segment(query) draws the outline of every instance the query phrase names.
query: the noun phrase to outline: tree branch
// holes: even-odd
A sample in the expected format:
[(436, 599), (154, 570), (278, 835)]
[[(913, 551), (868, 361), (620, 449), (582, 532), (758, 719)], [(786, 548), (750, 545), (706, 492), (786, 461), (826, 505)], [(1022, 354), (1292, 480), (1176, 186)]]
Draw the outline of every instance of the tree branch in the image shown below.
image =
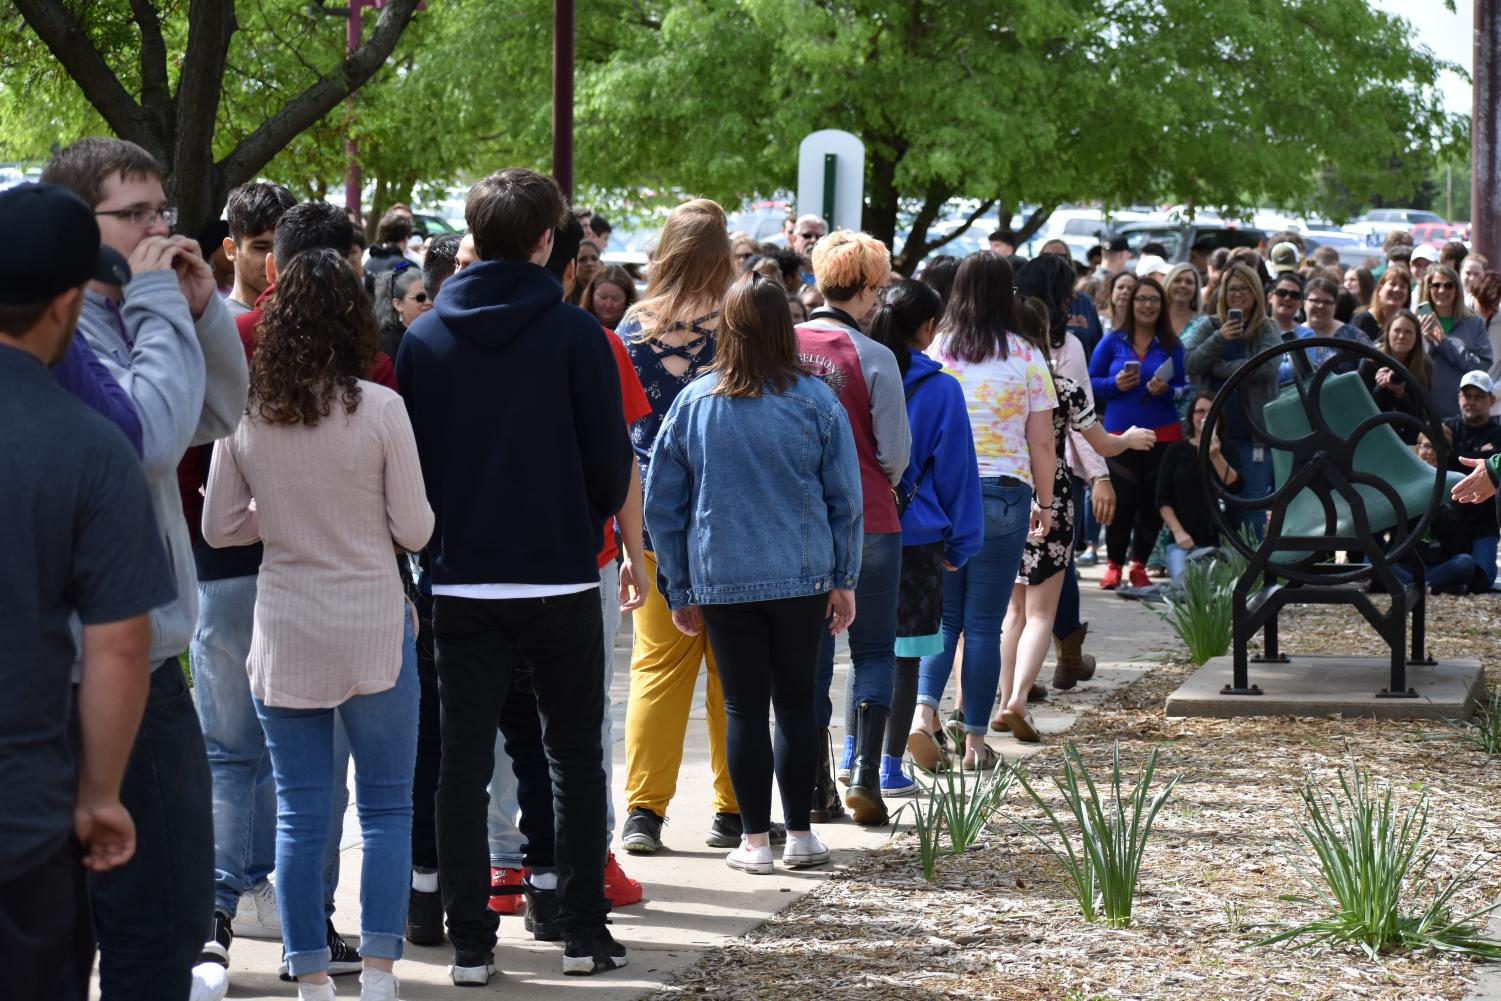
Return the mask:
[(1036, 233), (1056, 209), (1056, 204), (1042, 203), (1028, 217), (1021, 229), (1015, 232), (1017, 245), (1024, 243)]
[[(192, 0), (188, 12), (188, 34), (176, 101), (177, 123), (175, 149), (177, 169), (185, 165), (182, 156), (192, 157), (206, 171), (212, 164), (212, 139), (231, 36), (236, 27), (232, 0)], [(219, 86), (209, 85), (207, 81), (221, 81)]]
[(325, 75), (284, 106), (241, 142), (217, 166), (222, 187), (230, 188), (248, 180), (301, 132), (319, 120), (376, 73), (390, 55), (415, 12), (417, 0), (387, 0), (371, 37), (333, 71)]
[(14, 5), (26, 22), (53, 54), (113, 132), (142, 146), (164, 163), (168, 161), (165, 139), (157, 131), (150, 115), (134, 101), (89, 38), (81, 25), (66, 6), (53, 0), (15, 0)]
[(168, 86), (167, 55), (158, 14), (150, 0), (130, 0), (132, 13), (141, 33), (140, 67), (141, 81), (141, 105), (157, 119), (165, 143), (170, 145), (173, 128), (173, 112)]
[(941, 248), (965, 233), (972, 227), (976, 220), (996, 204), (997, 199), (991, 199), (983, 202), (967, 217), (963, 225), (957, 227), (947, 236), (931, 244), (927, 248), (928, 252)]

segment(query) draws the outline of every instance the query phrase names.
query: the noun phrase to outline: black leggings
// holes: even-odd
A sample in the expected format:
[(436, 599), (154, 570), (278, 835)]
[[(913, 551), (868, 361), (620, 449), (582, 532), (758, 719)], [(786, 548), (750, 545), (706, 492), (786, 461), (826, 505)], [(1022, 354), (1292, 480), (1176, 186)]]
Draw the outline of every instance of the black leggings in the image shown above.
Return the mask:
[[(827, 593), (782, 600), (699, 606), (714, 654), (726, 703), (728, 767), (746, 834), (769, 832), (773, 762), (787, 828), (796, 831), (808, 830), (817, 763), (817, 725), (814, 710), (814, 683), (828, 600)], [(768, 711), (775, 708), (776, 737), (774, 751), (767, 729)]]
[(1116, 499), (1114, 516), (1106, 531), (1107, 554), (1110, 562), (1124, 566), (1128, 547), (1133, 561), (1145, 562), (1152, 551), (1163, 523), (1156, 501), (1156, 479), (1166, 445), (1159, 445), (1147, 451), (1129, 450), (1107, 460)]

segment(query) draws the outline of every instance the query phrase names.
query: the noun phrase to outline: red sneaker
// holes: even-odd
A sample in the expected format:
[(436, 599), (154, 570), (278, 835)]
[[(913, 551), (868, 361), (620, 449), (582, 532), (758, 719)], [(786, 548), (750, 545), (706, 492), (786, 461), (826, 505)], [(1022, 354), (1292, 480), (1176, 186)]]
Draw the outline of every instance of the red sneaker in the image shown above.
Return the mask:
[(1119, 587), (1122, 579), (1121, 567), (1113, 562), (1108, 562), (1099, 585), (1101, 589), (1109, 590), (1113, 590)]
[[(525, 909), (525, 899), (520, 891), (524, 870), (511, 868), (491, 867), (491, 881), (492, 895), (489, 899), (489, 909), (501, 915), (520, 915)], [(515, 887), (514, 893), (496, 893), (495, 891)]]
[(621, 907), (639, 903), (643, 898), (643, 892), (641, 883), (627, 876), (619, 864), (613, 852), (608, 854), (604, 871), (604, 891), (612, 906)]
[(1134, 588), (1143, 588), (1151, 586), (1151, 580), (1144, 566), (1141, 562), (1134, 561), (1130, 564), (1129, 573), (1130, 586)]

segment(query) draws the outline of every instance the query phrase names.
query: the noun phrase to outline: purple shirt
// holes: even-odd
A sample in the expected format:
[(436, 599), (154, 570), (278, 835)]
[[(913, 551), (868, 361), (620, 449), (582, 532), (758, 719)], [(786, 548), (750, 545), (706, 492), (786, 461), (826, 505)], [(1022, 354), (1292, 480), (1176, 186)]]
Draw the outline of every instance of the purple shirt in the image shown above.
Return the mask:
[(53, 374), (59, 384), (73, 396), (111, 421), (127, 436), (139, 459), (143, 453), (143, 435), (141, 422), (134, 405), (122, 386), (114, 379), (89, 346), (83, 337), (75, 334), (65, 355), (52, 369)]

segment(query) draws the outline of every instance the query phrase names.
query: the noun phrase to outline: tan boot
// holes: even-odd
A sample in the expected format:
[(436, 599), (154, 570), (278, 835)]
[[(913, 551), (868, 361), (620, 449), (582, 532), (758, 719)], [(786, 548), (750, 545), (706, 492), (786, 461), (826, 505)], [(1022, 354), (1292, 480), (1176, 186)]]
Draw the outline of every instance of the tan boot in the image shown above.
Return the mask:
[(1060, 690), (1072, 689), (1079, 681), (1086, 681), (1092, 678), (1096, 669), (1096, 660), (1093, 656), (1082, 652), (1083, 644), (1088, 632), (1088, 623), (1084, 623), (1066, 638), (1055, 639), (1056, 664), (1052, 682), (1053, 687)]

